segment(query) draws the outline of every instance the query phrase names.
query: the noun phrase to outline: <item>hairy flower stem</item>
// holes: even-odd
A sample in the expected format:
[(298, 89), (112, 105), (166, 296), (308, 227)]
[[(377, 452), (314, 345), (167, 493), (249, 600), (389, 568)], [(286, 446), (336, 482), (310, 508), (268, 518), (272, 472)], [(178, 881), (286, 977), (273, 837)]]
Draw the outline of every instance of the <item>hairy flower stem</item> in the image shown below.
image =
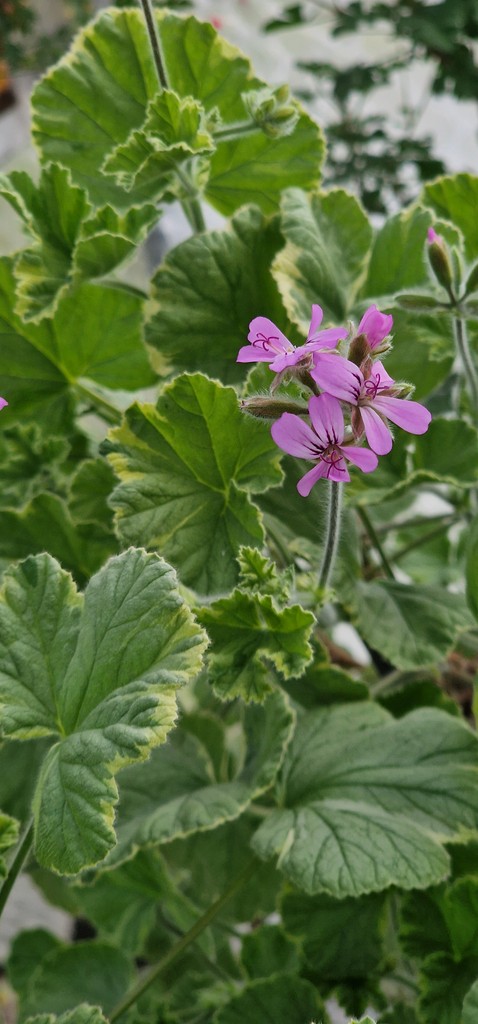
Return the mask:
[(21, 870), (30, 850), (33, 840), (33, 820), (28, 825), (26, 829), (8, 873), (0, 890), (0, 918), (2, 914), (11, 891), (17, 877)]
[(109, 1016), (111, 1024), (126, 1012), (160, 975), (187, 947), (193, 943), (196, 939), (214, 919), (219, 913), (223, 907), (253, 874), (257, 867), (258, 862), (254, 857), (236, 877), (225, 892), (218, 898), (198, 920), (192, 928), (185, 934), (181, 938), (158, 963), (152, 967), (149, 971), (113, 1009)]
[(389, 579), (394, 580), (395, 578), (392, 567), (386, 555), (376, 530), (364, 507), (358, 506), (357, 511), (359, 517), (373, 545), (379, 556), (386, 575)]
[(466, 328), (465, 320), (459, 316), (454, 316), (453, 320), (455, 336), (456, 348), (461, 361), (472, 405), (473, 418), (476, 425), (478, 422), (478, 374), (469, 345)]
[(330, 481), (329, 499), (327, 528), (322, 565), (319, 576), (319, 589), (326, 590), (332, 575), (336, 556), (340, 531), (342, 496), (342, 484), (335, 481)]
[[(169, 85), (164, 57), (162, 52), (160, 36), (158, 32), (151, 0), (139, 0), (144, 16), (158, 79), (161, 89), (168, 89)], [(201, 207), (190, 182), (179, 165), (176, 169), (177, 176), (186, 189), (191, 195), (181, 203), (192, 230), (196, 233), (204, 231), (206, 227)]]

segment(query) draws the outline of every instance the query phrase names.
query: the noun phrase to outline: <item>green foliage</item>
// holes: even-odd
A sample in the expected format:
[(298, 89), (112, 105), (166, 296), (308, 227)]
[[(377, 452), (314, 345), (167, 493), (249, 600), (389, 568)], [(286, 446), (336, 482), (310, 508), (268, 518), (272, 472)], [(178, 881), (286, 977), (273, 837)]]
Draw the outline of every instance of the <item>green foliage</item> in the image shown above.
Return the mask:
[(242, 416), (233, 389), (225, 388), (201, 375), (181, 375), (165, 388), (156, 405), (134, 405), (127, 411), (124, 425), (112, 431), (104, 448), (115, 472), (122, 480), (111, 495), (119, 534), (126, 543), (140, 543), (159, 550), (177, 566), (182, 582), (204, 594), (228, 589), (237, 579), (236, 555), (241, 545), (261, 545), (263, 530), (259, 511), (250, 498), (250, 493), (261, 492), (281, 481), (278, 453), (264, 425)]

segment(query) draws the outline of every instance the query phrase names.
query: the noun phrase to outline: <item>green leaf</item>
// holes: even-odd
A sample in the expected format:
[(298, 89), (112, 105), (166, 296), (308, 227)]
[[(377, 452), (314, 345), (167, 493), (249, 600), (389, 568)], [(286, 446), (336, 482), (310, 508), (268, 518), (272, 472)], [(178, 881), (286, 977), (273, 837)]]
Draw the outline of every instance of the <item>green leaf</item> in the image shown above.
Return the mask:
[(0, 694), (3, 732), (16, 740), (51, 735), (56, 741), (44, 758), (33, 799), (36, 856), (42, 865), (65, 874), (74, 874), (102, 859), (115, 843), (113, 822), (117, 791), (114, 775), (123, 766), (148, 757), (151, 748), (163, 742), (175, 719), (175, 689), (198, 672), (204, 637), (177, 593), (175, 573), (159, 557), (132, 550), (110, 560), (88, 585), (84, 598), (77, 593), (70, 577), (48, 554), (32, 557), (6, 573), (0, 600)]
[(451, 222), (462, 231), (465, 242), (466, 257), (469, 261), (477, 258), (478, 254), (478, 238), (477, 219), (476, 215), (478, 206), (478, 177), (464, 173), (442, 177), (424, 187), (423, 194), (423, 202), (432, 208), (437, 216)]
[(398, 721), (391, 721), (385, 711), (367, 701), (355, 704), (310, 711), (300, 719), (279, 779), (278, 790), (281, 806), (266, 818), (254, 836), (253, 847), (262, 858), (279, 857), (278, 866), (297, 887), (311, 894), (324, 892), (339, 898), (383, 890), (393, 884), (403, 888), (424, 888), (443, 879), (449, 869), (449, 856), (440, 844), (448, 837), (464, 835), (478, 826), (478, 793), (475, 782), (478, 748), (476, 738), (461, 722), (433, 709), (421, 709)]
[(317, 979), (336, 981), (363, 977), (377, 970), (384, 956), (384, 941), (387, 919), (387, 899), (381, 894), (338, 900), (326, 895), (312, 897), (294, 892), (286, 892), (281, 901), (281, 910), (283, 925), (288, 935), (300, 941), (308, 967)]
[(118, 551), (118, 544), (115, 535), (92, 523), (75, 524), (65, 502), (54, 494), (39, 493), (22, 509), (0, 509), (0, 557), (12, 561), (47, 551), (71, 572), (80, 584), (84, 584), (104, 563), (107, 558)]
[(280, 482), (279, 454), (264, 424), (241, 415), (234, 391), (197, 374), (181, 376), (165, 388), (156, 405), (134, 405), (126, 413), (124, 425), (112, 431), (103, 448), (121, 482), (113, 493), (111, 502), (116, 511), (116, 522), (120, 536), (126, 543), (137, 542), (160, 550), (177, 568), (183, 583), (203, 593), (227, 590), (235, 583), (238, 573), (236, 554), (242, 545), (262, 545), (263, 535), (260, 513), (249, 497), (249, 491), (262, 491)]
[(462, 1011), (464, 998), (475, 981), (478, 973), (478, 958), (469, 958), (457, 963), (452, 956), (446, 953), (436, 953), (426, 958), (422, 966), (421, 975), (421, 983), (422, 993), (419, 999), (418, 1010), (422, 1024), (462, 1024)]
[[(452, 646), (458, 633), (473, 624), (463, 595), (449, 592), (443, 587), (404, 584), (392, 581), (358, 584), (357, 603), (355, 611), (358, 629), (365, 641), (399, 669), (409, 669), (436, 664), (445, 656)], [(387, 622), (387, 628), (383, 629), (383, 622)]]
[(83, 999), (102, 1008), (106, 1015), (125, 994), (133, 980), (133, 970), (131, 962), (121, 950), (100, 941), (83, 941), (72, 946), (60, 946), (46, 953), (32, 972), (27, 988), (21, 1003), (23, 1020), (34, 1011), (59, 1014), (75, 1009)]
[(5, 877), (7, 873), (7, 868), (4, 855), (18, 840), (19, 828), (19, 824), (15, 819), (0, 811), (0, 879)]
[(80, 378), (86, 378), (108, 388), (132, 390), (152, 384), (156, 378), (150, 367), (142, 339), (141, 310), (142, 305), (140, 297), (114, 287), (97, 284), (83, 284), (71, 290), (58, 307), (54, 319), (37, 324), (23, 324), (13, 311), (15, 291), (12, 260), (0, 259), (0, 343), (2, 354), (2, 393), (10, 403), (4, 414), (5, 427), (11, 422), (47, 418), (50, 432), (63, 428), (65, 416), (71, 404), (70, 387)]
[(410, 382), (414, 387), (413, 399), (420, 401), (425, 398), (447, 378), (451, 370), (455, 356), (452, 335), (453, 330), (450, 315), (432, 316), (414, 316), (394, 308), (393, 349), (387, 356), (386, 368), (394, 380)]
[(26, 999), (32, 976), (42, 959), (52, 952), (64, 947), (63, 943), (54, 935), (42, 928), (35, 928), (20, 932), (13, 939), (6, 966), (9, 981), (22, 1002)]
[(216, 693), (222, 699), (231, 699), (240, 695), (246, 701), (262, 701), (270, 691), (274, 677), (270, 678), (271, 666), (286, 680), (300, 676), (312, 659), (313, 653), (309, 640), (315, 623), (313, 614), (296, 605), (279, 610), (270, 595), (255, 595), (236, 589), (230, 597), (219, 600), (200, 610), (199, 617), (213, 643), (209, 658), (209, 674)]
[(28, 1024), (106, 1024), (106, 1019), (102, 1014), (98, 1007), (81, 1004), (70, 1011), (65, 1013), (58, 1017), (52, 1014), (41, 1014), (28, 1018)]
[(31, 802), (36, 780), (41, 764), (50, 744), (49, 738), (29, 741), (28, 743), (20, 743), (12, 741), (4, 741), (0, 743), (0, 807), (8, 814), (23, 822), (29, 821), (31, 814)]
[(427, 231), (432, 223), (432, 216), (428, 210), (415, 206), (388, 219), (375, 237), (369, 264), (367, 278), (362, 289), (362, 295), (368, 297), (392, 296), (399, 292), (411, 288), (418, 288), (429, 283), (429, 276), (424, 256), (427, 242)]
[(250, 594), (269, 595), (281, 606), (288, 601), (294, 580), (292, 567), (288, 567), (285, 571), (279, 573), (276, 564), (268, 558), (264, 556), (255, 548), (242, 547), (239, 552), (238, 559), (240, 573), (239, 578), (239, 587)]
[(246, 368), (236, 362), (239, 347), (247, 343), (248, 326), (251, 319), (260, 314), (282, 324), (285, 318), (277, 287), (271, 275), (271, 263), (282, 243), (278, 227), (278, 219), (268, 220), (254, 207), (236, 214), (227, 230), (207, 232), (188, 239), (173, 249), (153, 278), (153, 315), (147, 324), (146, 333), (148, 344), (157, 349), (167, 368), (173, 366), (180, 370), (201, 370), (227, 383), (244, 380)]
[(259, 1024), (268, 1019), (277, 1024), (301, 1024), (318, 1019), (325, 1014), (325, 1008), (320, 1000), (316, 989), (311, 983), (293, 976), (279, 974), (265, 979), (258, 979), (245, 985), (240, 993), (213, 1015), (212, 1024), (244, 1024), (244, 1020), (251, 1024)]
[(301, 966), (301, 959), (298, 943), (293, 941), (286, 936), (281, 928), (266, 924), (245, 935), (242, 942), (241, 955), (241, 961), (250, 979), (265, 978), (272, 974), (284, 973), (289, 974), (299, 974)]
[(425, 434), (417, 438), (415, 443), (414, 464), (417, 469), (427, 470), (442, 481), (457, 486), (475, 486), (478, 473), (478, 431), (464, 420), (434, 418)]
[(102, 168), (103, 172), (114, 175), (119, 185), (129, 191), (133, 188), (147, 185), (150, 197), (158, 198), (174, 185), (175, 172), (179, 166), (195, 154), (210, 153), (215, 149), (213, 137), (210, 132), (204, 108), (199, 102), (190, 97), (181, 100), (175, 92), (165, 89), (149, 102), (144, 123), (139, 130), (135, 130), (107, 156)]
[(33, 244), (18, 255), (14, 264), (14, 273), (17, 284), (16, 314), (23, 320), (37, 323), (46, 316), (52, 316), (74, 279), (102, 276), (119, 264), (131, 253), (157, 219), (157, 211), (152, 205), (130, 210), (127, 215), (121, 216), (108, 205), (94, 214), (85, 190), (73, 184), (68, 170), (56, 164), (51, 164), (41, 172), (40, 184), (36, 187), (25, 172), (13, 172), (8, 176), (0, 175), (0, 193), (16, 210), (22, 218)]
[(195, 833), (216, 828), (226, 821), (234, 819), (241, 815), (254, 799), (271, 787), (279, 769), (294, 728), (295, 717), (284, 694), (276, 693), (270, 697), (264, 706), (247, 709), (245, 717), (246, 753), (244, 764), (231, 781), (213, 781), (204, 756), (204, 747), (184, 731), (175, 732), (169, 743), (153, 753), (145, 764), (124, 770), (120, 777), (120, 801), (117, 820), (118, 844), (109, 856), (106, 866), (120, 862), (132, 856), (136, 849), (143, 849)]
[(98, 524), (109, 530), (112, 526), (113, 514), (107, 502), (115, 483), (114, 473), (104, 458), (84, 459), (71, 480), (69, 499), (69, 510), (76, 523), (93, 523)]
[(369, 692), (367, 686), (335, 666), (327, 664), (318, 664), (315, 657), (313, 662), (306, 670), (300, 679), (295, 679), (284, 685), (291, 698), (307, 709), (345, 702), (361, 701), (369, 698)]
[[(129, 156), (135, 143), (140, 146), (141, 132), (151, 110), (147, 105), (158, 95), (158, 80), (146, 27), (140, 10), (105, 11), (75, 39), (74, 48), (38, 83), (33, 96), (33, 132), (44, 162), (57, 159), (71, 170), (74, 181), (87, 189), (94, 204), (112, 203), (118, 209), (151, 198), (151, 186), (147, 179), (129, 192), (99, 172), (107, 156), (116, 150), (118, 159), (124, 154), (116, 148), (130, 139)], [(271, 139), (258, 128), (239, 138), (215, 140), (217, 147), (210, 161), (206, 198), (226, 216), (246, 203), (255, 202), (266, 212), (276, 210), (281, 192), (288, 184), (310, 189), (317, 183), (325, 146), (319, 129), (303, 111), (292, 133), (284, 138)], [(225, 129), (249, 119), (242, 94), (259, 89), (265, 84), (252, 76), (249, 62), (206, 23), (157, 10), (155, 14), (170, 90), (183, 100), (199, 102), (209, 116), (219, 114)], [(161, 141), (171, 144), (170, 127), (161, 123)]]
[(361, 282), (372, 237), (371, 225), (355, 197), (340, 189), (308, 196), (294, 188), (285, 193), (282, 201), (281, 228), (287, 244), (274, 261), (274, 274), (288, 314), (307, 335), (312, 303), (320, 303), (324, 310), (326, 318), (340, 321), (346, 317), (356, 291)]
[(473, 520), (469, 529), (466, 562), (466, 589), (468, 604), (474, 616), (478, 619), (478, 515)]
[(71, 448), (66, 438), (48, 434), (43, 434), (38, 427), (32, 424), (19, 425), (2, 431), (0, 435), (0, 506), (5, 507), (17, 507), (30, 499), (36, 494), (46, 489), (52, 492), (62, 492), (66, 489), (71, 468), (70, 458), (73, 454), (72, 448), (84, 452), (82, 435), (78, 434), (70, 439), (74, 442)]
[(478, 1016), (478, 981), (475, 981), (471, 988), (466, 995), (463, 1004), (463, 1011), (462, 1024), (475, 1024)]

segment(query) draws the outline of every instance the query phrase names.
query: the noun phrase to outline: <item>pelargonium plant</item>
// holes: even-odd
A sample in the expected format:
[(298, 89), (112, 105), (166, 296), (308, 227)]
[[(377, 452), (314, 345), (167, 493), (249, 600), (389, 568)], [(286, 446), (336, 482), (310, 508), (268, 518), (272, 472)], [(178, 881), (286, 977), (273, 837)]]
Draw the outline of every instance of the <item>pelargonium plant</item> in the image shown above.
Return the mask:
[[(102, 10), (32, 91), (32, 129), (41, 167), (34, 181), (23, 170), (0, 175), (0, 193), (24, 228), (25, 246), (0, 258), (0, 764), (0, 915), (22, 870), (48, 901), (69, 914), (66, 933), (21, 926), (10, 944), (0, 939), (8, 1024), (265, 1024), (331, 1024), (339, 1015), (369, 1024), (476, 1024), (478, 1009), (478, 749), (474, 684), (478, 663), (478, 400), (477, 347), (478, 238), (470, 211), (478, 207), (478, 177), (452, 174), (426, 186), (415, 204), (375, 228), (352, 193), (320, 187), (325, 148), (321, 129), (285, 86), (268, 87), (212, 25), (145, 0)], [(172, 204), (180, 204), (191, 233), (157, 263), (157, 226)], [(222, 214), (224, 227), (207, 231), (207, 206)]]

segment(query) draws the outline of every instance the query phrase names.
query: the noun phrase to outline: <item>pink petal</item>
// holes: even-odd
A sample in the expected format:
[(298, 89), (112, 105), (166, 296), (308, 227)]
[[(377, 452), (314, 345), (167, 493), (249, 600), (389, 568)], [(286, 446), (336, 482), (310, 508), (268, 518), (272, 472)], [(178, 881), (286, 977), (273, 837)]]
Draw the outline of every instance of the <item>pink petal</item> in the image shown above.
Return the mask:
[(393, 316), (381, 313), (375, 305), (373, 305), (367, 309), (358, 326), (357, 333), (366, 335), (370, 348), (373, 349), (379, 345), (391, 332), (393, 325)]
[(344, 446), (340, 449), (345, 458), (349, 460), (364, 472), (366, 473), (374, 471), (377, 467), (378, 463), (378, 459), (376, 454), (367, 448), (359, 447)]
[(274, 356), (269, 367), (275, 372), (281, 372), (281, 371), (297, 364), (304, 355), (307, 354), (305, 350), (305, 345), (290, 352), (283, 353)]
[(426, 432), (430, 423), (432, 417), (428, 410), (419, 403), (409, 400), (379, 395), (373, 402), (374, 408), (400, 427), (413, 434), (422, 434)]
[(314, 340), (314, 338), (321, 323), (323, 318), (323, 311), (319, 304), (313, 304), (312, 307), (311, 320), (308, 334), (307, 338), (307, 342)]
[(290, 342), (274, 323), (267, 318), (259, 316), (253, 319), (249, 325), (249, 329), (248, 340), (260, 350), (262, 347), (263, 340), (269, 340), (270, 344), (265, 350), (277, 354), (280, 350), (285, 351), (291, 350), (292, 346)]
[(313, 427), (323, 448), (328, 447), (329, 444), (340, 444), (344, 436), (344, 420), (342, 410), (339, 401), (330, 395), (326, 394), (322, 394), (319, 396), (312, 396), (309, 401), (309, 413)]
[(346, 337), (348, 332), (345, 328), (329, 328), (322, 331), (320, 331), (312, 338), (308, 338), (305, 348), (311, 351), (317, 351), (326, 348), (335, 348), (338, 342)]
[(360, 396), (364, 380), (362, 373), (355, 364), (341, 356), (329, 354), (318, 354), (314, 360), (314, 367), (311, 371), (312, 377), (326, 393), (351, 404), (356, 404)]
[(326, 476), (329, 467), (323, 462), (321, 461), (305, 474), (297, 483), (297, 489), (300, 495), (305, 497), (308, 496), (314, 484), (322, 477)]
[(4, 399), (0, 397), (0, 410), (5, 407), (8, 406), (8, 402)]
[(236, 359), (237, 362), (250, 362), (261, 361), (270, 362), (274, 357), (275, 353), (267, 352), (259, 347), (248, 345), (241, 348)]
[(387, 454), (391, 450), (393, 442), (391, 432), (383, 420), (374, 409), (369, 406), (361, 406), (360, 411), (361, 415), (366, 437), (371, 449), (379, 455)]
[(271, 433), (276, 444), (289, 454), (297, 457), (315, 460), (318, 456), (318, 449), (317, 438), (308, 424), (303, 421), (299, 416), (289, 413), (283, 413), (278, 420), (273, 423)]
[(380, 379), (380, 384), (379, 386), (380, 390), (391, 387), (396, 382), (389, 375), (385, 369), (381, 361), (376, 361), (372, 366), (372, 376), (379, 375)]

